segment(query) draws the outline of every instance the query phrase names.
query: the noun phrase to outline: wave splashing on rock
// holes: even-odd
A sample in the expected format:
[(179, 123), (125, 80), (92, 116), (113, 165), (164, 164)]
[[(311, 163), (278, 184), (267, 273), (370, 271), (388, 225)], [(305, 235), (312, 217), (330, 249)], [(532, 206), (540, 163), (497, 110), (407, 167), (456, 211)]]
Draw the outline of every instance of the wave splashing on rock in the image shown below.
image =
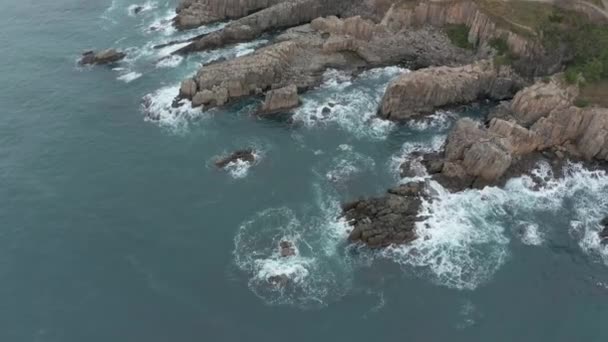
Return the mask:
[(534, 177), (524, 176), (510, 180), (504, 188), (488, 187), (481, 190), (468, 190), (452, 194), (432, 180), (430, 184), (432, 199), (424, 202), (420, 214), (427, 219), (418, 223), (416, 229), (418, 239), (407, 245), (390, 247), (381, 254), (385, 257), (390, 258), (440, 285), (465, 290), (472, 290), (489, 280), (508, 258), (510, 239), (504, 229), (514, 217), (522, 218), (526, 223), (524, 232), (516, 232), (525, 244), (538, 245), (551, 237), (551, 229), (556, 229), (552, 223), (545, 220), (546, 216), (561, 217), (568, 203), (574, 203), (573, 213), (576, 219), (570, 222), (572, 236), (578, 239), (582, 250), (608, 264), (608, 246), (602, 244), (598, 234), (601, 228), (600, 223), (608, 210), (608, 177), (604, 171), (591, 171), (578, 164), (569, 164), (564, 171), (565, 177), (554, 178), (548, 165), (540, 165), (533, 173)]
[(324, 75), (324, 82), (320, 87), (307, 93), (302, 96), (303, 103), (301, 107), (296, 110), (293, 117), (294, 121), (303, 123), (306, 127), (313, 127), (331, 124), (335, 124), (359, 137), (368, 137), (374, 139), (385, 139), (390, 131), (395, 127), (394, 123), (379, 118), (376, 114), (377, 109), (386, 88), (391, 79), (408, 70), (398, 67), (387, 67), (366, 71), (354, 78), (344, 73), (334, 70), (328, 70)]
[[(342, 297), (350, 287), (352, 274), (350, 265), (343, 255), (339, 254), (341, 242), (345, 241), (347, 225), (343, 222), (335, 219), (338, 208), (338, 202), (326, 206), (325, 216), (300, 221), (291, 209), (283, 207), (264, 210), (248, 221), (241, 225), (235, 239), (234, 257), (236, 265), (249, 276), (249, 288), (260, 298), (270, 305), (291, 305), (304, 308), (319, 308)], [(293, 251), (284, 254), (284, 246), (293, 246)]]

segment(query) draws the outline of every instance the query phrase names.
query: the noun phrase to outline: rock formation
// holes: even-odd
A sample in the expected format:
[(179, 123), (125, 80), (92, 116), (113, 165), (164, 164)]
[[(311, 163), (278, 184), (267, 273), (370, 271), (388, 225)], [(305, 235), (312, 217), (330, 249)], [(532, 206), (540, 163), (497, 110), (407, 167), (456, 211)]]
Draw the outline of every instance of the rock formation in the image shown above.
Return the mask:
[(496, 100), (511, 98), (521, 87), (523, 83), (520, 77), (515, 74), (510, 67), (495, 67), (489, 59), (461, 67), (438, 67), (428, 68), (404, 74), (391, 82), (385, 93), (379, 113), (381, 117), (393, 120), (399, 120), (408, 119), (419, 115), (432, 113), (438, 108), (446, 106), (468, 103), (485, 98)]
[(107, 49), (97, 52), (91, 51), (87, 51), (83, 53), (81, 58), (79, 62), (82, 65), (95, 65), (110, 64), (115, 63), (121, 60), (126, 57), (126, 54), (118, 51), (114, 49)]
[(445, 162), (440, 177), (455, 178), (467, 183), (478, 181), (482, 184), (492, 184), (498, 182), (517, 160), (536, 151), (552, 150), (563, 156), (566, 152), (570, 157), (592, 160), (608, 161), (608, 109), (599, 107), (579, 108), (572, 105), (576, 92), (576, 87), (569, 87), (560, 82), (560, 77), (556, 76), (549, 82), (540, 82), (519, 92), (511, 103), (508, 113), (492, 119), (487, 126), (467, 118), (459, 120), (449, 135), (445, 148), (444, 157)]
[(278, 89), (271, 90), (266, 93), (266, 97), (264, 102), (258, 112), (259, 115), (268, 115), (289, 110), (294, 108), (298, 106), (300, 102), (298, 95), (297, 88), (295, 85), (291, 85)]
[(442, 32), (432, 28), (424, 28), (414, 31), (393, 32), (380, 25), (359, 17), (344, 19), (329, 17), (315, 19), (312, 23), (288, 30), (275, 39), (275, 44), (265, 47), (252, 54), (202, 67), (194, 78), (183, 81), (180, 93), (180, 97), (191, 99), (194, 106), (220, 106), (232, 100), (247, 96), (262, 94), (269, 90), (294, 85), (301, 90), (308, 89), (320, 83), (324, 71), (330, 67), (347, 71), (351, 71), (398, 63), (404, 60), (409, 60), (421, 66), (436, 64), (450, 64), (468, 62), (475, 58), (471, 52), (453, 46)]
[(409, 183), (388, 191), (387, 196), (357, 201), (343, 205), (343, 212), (346, 219), (353, 228), (349, 236), (349, 241), (362, 243), (373, 248), (386, 247), (392, 244), (400, 244), (410, 242), (416, 239), (415, 228), (416, 222), (420, 220), (417, 215), (422, 202), (423, 190), (423, 183)]

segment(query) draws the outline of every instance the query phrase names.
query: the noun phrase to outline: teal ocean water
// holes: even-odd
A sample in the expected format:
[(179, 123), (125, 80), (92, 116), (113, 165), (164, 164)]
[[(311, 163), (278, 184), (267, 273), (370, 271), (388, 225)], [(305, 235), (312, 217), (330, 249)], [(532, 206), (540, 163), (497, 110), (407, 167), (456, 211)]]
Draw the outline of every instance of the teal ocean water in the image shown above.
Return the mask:
[[(398, 163), (412, 157), (414, 151), (439, 149), (451, 125), (461, 115), (481, 119), (489, 106), (484, 104), (438, 113), (425, 120), (397, 126), (373, 117), (388, 80), (407, 70), (397, 67), (371, 70), (353, 79), (337, 71), (327, 71), (323, 85), (303, 96), (303, 104), (290, 120), (260, 120), (250, 115), (257, 99), (209, 112), (170, 107), (180, 81), (195, 72), (203, 62), (250, 53), (273, 37), (182, 58), (165, 58), (175, 47), (153, 50), (153, 45), (221, 28), (221, 24), (179, 34), (168, 24), (177, 1), (93, 0), (20, 1), (8, 0), (0, 14), (1, 47), (0, 136), (0, 342), (193, 341), (608, 341), (608, 331), (603, 327), (608, 313), (608, 248), (598, 241), (599, 221), (608, 214), (608, 176), (571, 164), (565, 179), (554, 180), (545, 165), (535, 171), (546, 180), (538, 191), (527, 177), (512, 180), (504, 189), (490, 188), (451, 195), (435, 183), (436, 201), (424, 204), (425, 227), (412, 245), (374, 253), (345, 244), (347, 226), (337, 217), (340, 202), (379, 194), (398, 183)], [(126, 50), (130, 57), (114, 67), (81, 67), (76, 64), (81, 51), (110, 47)], [(226, 172), (214, 168), (214, 158), (248, 146), (257, 149), (259, 157), (255, 165), (235, 164)], [(300, 255), (287, 260), (276, 255), (278, 242), (285, 237), (294, 241)], [(282, 289), (268, 285), (268, 277), (286, 274), (292, 284)], [(136, 15), (132, 10), (137, 3), (145, 9)]]

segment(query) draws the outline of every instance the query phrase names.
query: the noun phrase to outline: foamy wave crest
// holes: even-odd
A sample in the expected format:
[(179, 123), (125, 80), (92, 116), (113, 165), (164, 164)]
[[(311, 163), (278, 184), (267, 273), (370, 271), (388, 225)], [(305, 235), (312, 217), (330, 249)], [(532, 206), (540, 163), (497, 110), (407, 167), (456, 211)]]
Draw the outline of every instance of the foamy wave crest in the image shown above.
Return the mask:
[(375, 164), (374, 160), (369, 157), (353, 151), (352, 146), (348, 145), (339, 145), (338, 150), (342, 152), (331, 160), (331, 169), (325, 173), (326, 179), (335, 183), (341, 183), (350, 180), (358, 174), (362, 172), (371, 170), (374, 168)]
[(174, 85), (161, 88), (153, 93), (144, 96), (143, 100), (142, 109), (146, 116), (146, 120), (157, 122), (162, 125), (178, 129), (182, 129), (187, 128), (189, 120), (201, 117), (203, 113), (200, 108), (192, 108), (190, 101), (183, 100), (174, 105), (175, 98), (179, 91), (180, 85)]
[(336, 124), (360, 137), (368, 137), (376, 139), (384, 139), (395, 126), (392, 122), (378, 118), (376, 114), (379, 103), (390, 80), (399, 74), (408, 70), (395, 67), (390, 67), (366, 71), (354, 79), (346, 74), (335, 70), (329, 70), (324, 75), (324, 82), (319, 88), (304, 95), (302, 106), (297, 109), (293, 117), (295, 121), (301, 122), (308, 127), (315, 127), (321, 125)]
[[(309, 223), (303, 225), (289, 208), (281, 208), (269, 209), (259, 213), (251, 220), (246, 222), (241, 226), (235, 239), (235, 247), (234, 252), (235, 262), (240, 269), (250, 275), (249, 284), (250, 289), (260, 298), (270, 305), (293, 305), (303, 307), (317, 307), (325, 305), (328, 299), (334, 300), (340, 297), (347, 286), (341, 286), (346, 277), (338, 277), (317, 239), (322, 227)], [(295, 256), (282, 256), (280, 246), (282, 241), (289, 241), (295, 248)]]
[(117, 79), (126, 83), (129, 83), (141, 77), (142, 75), (141, 73), (130, 71), (119, 76)]

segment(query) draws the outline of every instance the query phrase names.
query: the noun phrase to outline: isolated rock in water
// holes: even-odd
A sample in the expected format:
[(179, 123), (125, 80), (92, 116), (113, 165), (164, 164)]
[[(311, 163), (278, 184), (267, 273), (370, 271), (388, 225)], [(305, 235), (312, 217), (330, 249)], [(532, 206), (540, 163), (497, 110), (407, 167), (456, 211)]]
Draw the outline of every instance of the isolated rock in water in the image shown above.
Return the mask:
[(288, 110), (289, 110), (298, 106), (300, 102), (297, 91), (297, 87), (294, 85), (290, 85), (285, 87), (278, 89), (268, 91), (266, 94), (265, 100), (262, 106), (258, 112), (258, 114), (262, 115), (266, 115)]
[(280, 253), (281, 257), (286, 257), (295, 256), (296, 254), (296, 250), (294, 244), (290, 241), (285, 240), (281, 241), (279, 245), (280, 249)]
[(216, 161), (215, 164), (218, 168), (225, 168), (228, 164), (239, 161), (252, 163), (255, 162), (255, 154), (254, 150), (250, 149), (244, 150), (239, 150), (224, 158), (222, 158)]
[(143, 6), (139, 5), (137, 6), (136, 6), (131, 9), (133, 14), (139, 14), (144, 8)]
[(416, 240), (415, 225), (419, 219), (417, 215), (422, 202), (423, 184), (419, 183), (409, 183), (392, 189), (383, 197), (356, 201), (343, 205), (343, 213), (346, 219), (353, 228), (349, 236), (349, 241), (362, 243), (372, 248), (386, 247), (392, 244), (403, 244)]
[(492, 61), (487, 60), (460, 67), (432, 67), (404, 74), (390, 83), (383, 98), (379, 116), (393, 120), (402, 120), (434, 112), (439, 107), (469, 103), (479, 99), (487, 98), (498, 100), (512, 97), (521, 87), (523, 81), (508, 67), (495, 67)]
[(84, 52), (79, 63), (84, 65), (88, 64), (108, 64), (115, 63), (121, 60), (126, 57), (125, 53), (117, 51), (116, 49), (108, 49), (97, 52), (91, 51)]

